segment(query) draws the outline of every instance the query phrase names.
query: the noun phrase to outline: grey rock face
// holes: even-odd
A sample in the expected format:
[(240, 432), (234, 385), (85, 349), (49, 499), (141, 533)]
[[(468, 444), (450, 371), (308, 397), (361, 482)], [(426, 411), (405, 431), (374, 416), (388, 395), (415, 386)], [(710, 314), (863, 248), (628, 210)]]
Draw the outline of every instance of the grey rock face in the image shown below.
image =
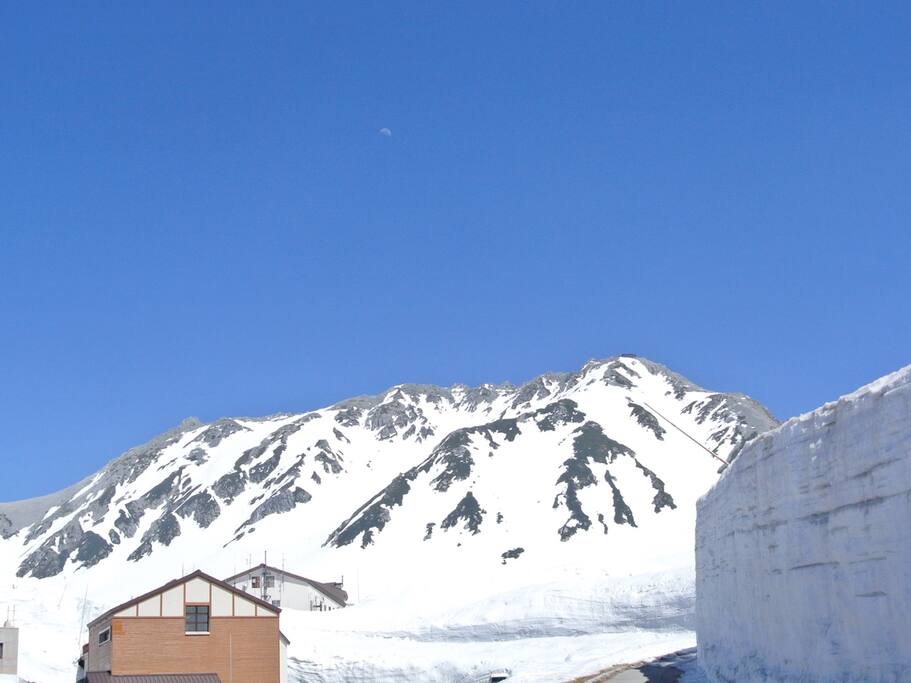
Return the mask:
[(455, 526), (461, 522), (465, 529), (469, 530), (472, 534), (478, 534), (480, 531), (480, 526), (483, 521), (483, 517), (486, 511), (482, 509), (471, 491), (469, 491), (449, 514), (444, 519), (440, 525), (442, 529), (446, 530)]
[(403, 401), (405, 394), (400, 390), (392, 394), (391, 401), (379, 404), (368, 412), (365, 421), (365, 426), (369, 429), (378, 433), (378, 438), (382, 440), (390, 439), (396, 436), (399, 432), (418, 422), (423, 423), (428, 422), (420, 408)]
[(443, 439), (422, 463), (397, 476), (388, 486), (363, 505), (331, 534), (325, 544), (338, 547), (352, 543), (356, 538), (361, 537), (361, 546), (365, 547), (373, 542), (374, 535), (382, 530), (391, 518), (391, 508), (402, 505), (404, 498), (411, 489), (411, 485), (420, 475), (429, 473), (436, 468), (441, 470), (429, 483), (436, 492), (445, 493), (455, 481), (465, 481), (471, 474), (475, 462), (469, 447), (474, 438), (483, 438), (491, 449), (499, 449), (500, 441), (511, 442), (521, 433), (519, 424), (523, 422), (544, 423), (548, 425), (568, 424), (581, 421), (585, 418), (572, 400), (561, 400), (535, 411), (524, 414), (517, 418), (500, 419), (483, 425), (455, 430)]
[(516, 559), (520, 556), (525, 552), (524, 548), (520, 547), (516, 547), (501, 554), (502, 560), (502, 564), (506, 564), (508, 559)]
[(36, 578), (45, 578), (56, 575), (62, 570), (70, 556), (78, 546), (84, 534), (81, 525), (74, 519), (59, 530), (55, 535), (45, 541), (37, 550), (32, 553), (21, 563), (17, 572), (18, 578), (30, 575)]
[(222, 476), (213, 486), (212, 489), (217, 496), (228, 504), (232, 503), (234, 499), (244, 491), (246, 484), (246, 475), (241, 471), (234, 471)]
[[(627, 374), (637, 377), (640, 377), (619, 359), (606, 364), (603, 380), (605, 384), (622, 387), (628, 389), (633, 388), (634, 384)], [(622, 369), (626, 374), (620, 373)]]
[(322, 466), (325, 473), (339, 474), (343, 471), (341, 454), (334, 451), (326, 440), (322, 439), (315, 444), (319, 451), (314, 457), (315, 461), (319, 462)]
[(692, 401), (683, 409), (681, 413), (694, 415), (698, 425), (710, 419), (728, 424), (710, 435), (710, 439), (715, 445), (712, 450), (716, 452), (727, 443), (733, 447), (728, 456), (729, 461), (735, 459), (747, 441), (776, 426), (778, 422), (764, 407), (742, 394), (720, 394), (716, 393), (697, 401)]
[(334, 419), (342, 426), (351, 427), (355, 427), (360, 424), (360, 420), (363, 414), (363, 410), (359, 407), (355, 406), (349, 406), (349, 407), (339, 410), (336, 414)]
[(0, 539), (6, 539), (10, 537), (14, 534), (13, 527), (11, 520), (4, 514), (0, 513)]
[(473, 412), (484, 406), (488, 406), (502, 395), (513, 391), (514, 387), (509, 384), (499, 385), (486, 384), (472, 388), (461, 386), (457, 388), (465, 391), (458, 405), (461, 408)]
[(281, 447), (279, 447), (273, 455), (268, 459), (257, 464), (250, 468), (249, 473), (249, 481), (256, 483), (263, 481), (273, 472), (280, 462), (281, 456)]
[(108, 556), (112, 551), (112, 545), (107, 542), (100, 536), (94, 532), (89, 531), (84, 534), (77, 547), (75, 558), (77, 562), (81, 562), (83, 567), (89, 567), (93, 566)]
[(201, 492), (193, 495), (177, 508), (176, 514), (183, 518), (192, 517), (201, 528), (206, 528), (219, 517), (221, 510), (219, 505), (212, 495), (207, 492)]
[(232, 419), (223, 418), (213, 423), (193, 439), (192, 442), (197, 443), (203, 443), (211, 449), (216, 447), (225, 439), (234, 434), (241, 431), (250, 431), (249, 429)]
[(153, 550), (153, 543), (158, 542), (167, 547), (181, 532), (179, 523), (176, 517), (170, 512), (166, 512), (154, 522), (142, 537), (140, 545), (126, 558), (131, 561), (137, 561), (151, 554)]
[(537, 426), (542, 431), (554, 431), (557, 426), (566, 424), (583, 422), (585, 419), (585, 414), (578, 410), (578, 406), (575, 401), (568, 399), (563, 399), (550, 404), (534, 414)]
[(517, 393), (512, 403), (513, 408), (524, 405), (535, 399), (542, 399), (551, 395), (551, 391), (547, 388), (543, 376), (524, 384)]
[(661, 425), (657, 417), (644, 407), (628, 399), (628, 405), (631, 409), (631, 416), (636, 418), (638, 424), (651, 431), (658, 440), (663, 440), (666, 431)]
[(339, 547), (352, 543), (357, 537), (362, 535), (361, 548), (368, 547), (373, 541), (374, 533), (381, 531), (390, 520), (390, 509), (395, 506), (400, 506), (405, 496), (410, 490), (410, 483), (417, 475), (416, 469), (411, 469), (407, 473), (398, 475), (388, 486), (363, 505), (334, 531), (324, 544)]
[(286, 513), (294, 509), (297, 505), (309, 502), (312, 496), (305, 490), (289, 483), (255, 508), (249, 518), (236, 530), (239, 531), (271, 515)]
[[(564, 469), (556, 483), (563, 486), (563, 491), (556, 496), (553, 507), (566, 506), (571, 516), (558, 532), (562, 541), (567, 541), (579, 530), (588, 530), (592, 522), (585, 512), (578, 497), (578, 490), (597, 484), (597, 480), (589, 464), (595, 462), (608, 466), (621, 456), (632, 458), (635, 464), (650, 480), (657, 493), (654, 500), (657, 512), (665, 506), (674, 507), (672, 498), (664, 491), (664, 483), (638, 461), (630, 448), (606, 436), (598, 423), (589, 421), (574, 431), (573, 457), (564, 462)], [(605, 474), (605, 479), (612, 491), (615, 523), (635, 525), (634, 517), (608, 468)]]

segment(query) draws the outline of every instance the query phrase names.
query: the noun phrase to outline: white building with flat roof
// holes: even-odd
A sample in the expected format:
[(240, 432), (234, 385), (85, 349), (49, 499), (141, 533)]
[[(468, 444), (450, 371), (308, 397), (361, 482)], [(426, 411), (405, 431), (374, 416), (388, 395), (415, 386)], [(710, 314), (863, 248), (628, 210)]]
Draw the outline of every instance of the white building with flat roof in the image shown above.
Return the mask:
[(287, 608), (306, 611), (328, 611), (346, 606), (348, 595), (343, 589), (342, 582), (322, 583), (263, 563), (227, 579), (227, 583), (275, 606), (283, 609)]

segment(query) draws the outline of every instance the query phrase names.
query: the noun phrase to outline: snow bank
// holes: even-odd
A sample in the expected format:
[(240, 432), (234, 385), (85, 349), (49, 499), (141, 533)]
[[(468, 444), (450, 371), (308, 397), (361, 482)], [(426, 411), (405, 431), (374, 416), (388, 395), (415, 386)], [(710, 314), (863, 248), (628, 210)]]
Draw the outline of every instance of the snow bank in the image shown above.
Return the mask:
[(731, 467), (699, 502), (696, 539), (697, 623), (700, 662), (711, 681), (892, 682), (911, 681), (911, 437), (911, 365), (818, 410), (789, 421), (748, 444)]
[(468, 602), (404, 595), (392, 605), (388, 598), (325, 614), (283, 610), (282, 627), (291, 640), (290, 681), (299, 682), (339, 683), (356, 681), (390, 683), (419, 680), (442, 682), (488, 680), (491, 671), (510, 670), (510, 681), (551, 683), (589, 674), (611, 665), (653, 657), (696, 644), (692, 624), (694, 578), (691, 567), (638, 576), (609, 576), (599, 572), (567, 571), (563, 578), (518, 586), (506, 591), (479, 591), (479, 597)]

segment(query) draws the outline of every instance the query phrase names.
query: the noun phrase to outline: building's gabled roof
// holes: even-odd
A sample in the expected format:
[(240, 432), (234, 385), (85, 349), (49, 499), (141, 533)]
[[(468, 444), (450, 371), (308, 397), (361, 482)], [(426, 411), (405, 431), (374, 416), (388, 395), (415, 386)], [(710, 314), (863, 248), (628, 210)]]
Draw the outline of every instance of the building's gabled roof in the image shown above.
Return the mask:
[(275, 613), (280, 613), (280, 609), (263, 600), (241, 590), (226, 582), (215, 578), (201, 571), (197, 570), (185, 576), (169, 582), (149, 592), (116, 606), (88, 623), (89, 628), (123, 610), (138, 604), (156, 595), (188, 582), (193, 579), (199, 578), (211, 583), (245, 599), (249, 600)]
[(89, 672), (87, 676), (87, 683), (221, 683), (220, 677), (216, 674), (175, 674), (153, 675), (119, 675), (115, 676), (107, 672)]
[(320, 582), (262, 563), (230, 577), (224, 580), (229, 583), (258, 571), (265, 570), (307, 583), (330, 599), (343, 606), (347, 603), (348, 595), (346, 591), (334, 585)]

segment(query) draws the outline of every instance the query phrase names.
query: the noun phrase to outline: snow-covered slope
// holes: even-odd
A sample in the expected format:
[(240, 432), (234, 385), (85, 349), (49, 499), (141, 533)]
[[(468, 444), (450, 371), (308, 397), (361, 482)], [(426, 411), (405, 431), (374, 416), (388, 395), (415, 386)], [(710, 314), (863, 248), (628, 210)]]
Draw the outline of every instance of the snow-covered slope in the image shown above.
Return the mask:
[[(399, 385), (376, 396), (355, 398), (318, 411), (261, 418), (231, 418), (204, 425), (193, 419), (116, 459), (91, 478), (52, 497), (0, 506), (0, 603), (18, 600), (20, 618), (42, 636), (38, 650), (25, 648), (23, 667), (47, 683), (69, 678), (70, 653), (77, 650), (81, 622), (95, 612), (194, 568), (226, 576), (269, 553), (269, 561), (321, 580), (345, 579), (352, 602), (363, 603), (318, 624), (347, 623), (364, 633), (364, 614), (382, 614), (392, 608), (409, 615), (398, 634), (478, 634), (475, 623), (449, 622), (448, 602), (478, 604), (478, 620), (516, 586), (553, 586), (566, 571), (593, 570), (627, 576), (678, 565), (689, 570), (696, 499), (717, 478), (718, 461), (670, 424), (668, 419), (722, 457), (731, 458), (751, 436), (776, 424), (763, 408), (743, 395), (710, 393), (656, 363), (630, 356), (590, 362), (578, 372), (544, 375), (521, 386), (485, 385), (476, 388)], [(512, 599), (493, 621), (504, 638), (605, 632), (606, 621), (628, 630), (646, 616), (640, 613), (621, 620), (608, 599), (588, 622), (580, 618), (534, 620), (520, 600)], [(325, 671), (344, 654), (324, 650), (301, 655)], [(670, 626), (682, 630), (692, 610), (684, 607)], [(388, 618), (371, 629), (391, 637)], [(36, 612), (51, 608), (56, 615), (42, 621)], [(578, 614), (557, 599), (552, 608)], [(293, 625), (298, 620), (286, 610), (284, 619)], [(422, 618), (437, 615), (432, 629)], [(342, 642), (338, 629), (328, 642)]]
[(712, 681), (851, 682), (911, 681), (911, 419), (911, 365), (815, 411), (793, 419), (748, 444), (712, 490), (700, 501), (697, 528), (698, 624), (700, 661)]

